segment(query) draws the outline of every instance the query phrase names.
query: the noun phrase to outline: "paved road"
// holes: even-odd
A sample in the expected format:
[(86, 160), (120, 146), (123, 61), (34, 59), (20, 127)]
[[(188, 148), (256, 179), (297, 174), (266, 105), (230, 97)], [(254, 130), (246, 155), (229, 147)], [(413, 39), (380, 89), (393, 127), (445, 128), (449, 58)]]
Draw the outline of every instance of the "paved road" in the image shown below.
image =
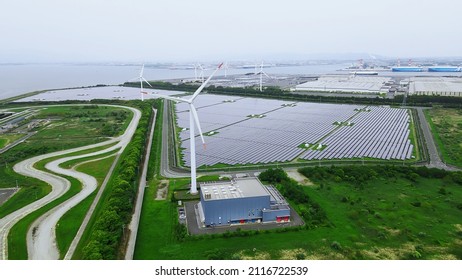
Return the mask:
[(0, 205), (1, 205), (8, 200), (11, 196), (15, 194), (19, 189), (15, 188), (2, 188), (4, 189), (0, 189)]
[(157, 110), (153, 109), (153, 120), (152, 125), (150, 129), (150, 133), (146, 150), (145, 159), (141, 176), (138, 188), (138, 193), (135, 206), (135, 209), (129, 226), (130, 234), (127, 246), (125, 257), (126, 260), (133, 260), (139, 224), (144, 195), (147, 180), (147, 172), (148, 168), (153, 136), (156, 120)]
[(164, 104), (163, 116), (162, 133), (162, 142), (161, 157), (161, 161), (160, 170), (161, 176), (168, 178), (177, 178), (190, 177), (190, 171), (173, 170), (170, 165), (170, 161), (169, 154), (173, 151), (172, 144), (170, 144), (170, 127), (171, 123), (169, 117), (170, 119), (170, 110), (169, 101), (165, 99)]
[(18, 145), (23, 142), (37, 133), (38, 132), (31, 132), (21, 138), (1, 149), (0, 150), (0, 154), (1, 154)]
[(54, 161), (47, 164), (46, 168), (57, 173), (77, 178), (82, 183), (83, 188), (82, 192), (46, 213), (35, 222), (28, 234), (28, 242), (29, 257), (36, 259), (59, 259), (59, 254), (55, 243), (55, 226), (60, 217), (71, 208), (82, 200), (94, 190), (96, 181), (93, 177), (76, 171), (59, 168), (59, 164), (65, 161), (83, 157), (105, 153), (120, 147), (122, 151), (130, 141), (137, 126), (141, 113), (139, 110), (123, 106), (112, 106), (128, 109), (134, 112), (134, 116), (127, 129), (123, 135), (104, 142), (86, 146), (39, 156), (20, 162), (14, 166), (15, 172), (27, 176), (33, 177), (46, 182), (52, 186), (52, 191), (46, 196), (12, 213), (0, 220), (0, 259), (8, 259), (7, 240), (9, 231), (14, 224), (27, 215), (63, 195), (70, 188), (70, 181), (56, 175), (35, 169), (33, 165), (37, 162), (50, 157), (60, 156), (71, 153), (92, 148), (99, 147), (114, 143), (118, 144), (104, 150), (85, 155), (71, 157)]

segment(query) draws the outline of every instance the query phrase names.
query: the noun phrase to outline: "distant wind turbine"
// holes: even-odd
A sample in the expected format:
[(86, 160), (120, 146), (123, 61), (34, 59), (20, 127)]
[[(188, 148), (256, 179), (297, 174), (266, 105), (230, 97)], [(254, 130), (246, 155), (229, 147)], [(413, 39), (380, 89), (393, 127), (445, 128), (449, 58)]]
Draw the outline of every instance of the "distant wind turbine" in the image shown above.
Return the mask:
[(204, 70), (205, 70), (202, 65), (203, 64), (198, 64), (198, 66), (200, 70), (199, 77), (202, 83), (204, 83)]
[(140, 84), (140, 88), (141, 100), (144, 101), (144, 94), (148, 94), (148, 93), (143, 91), (143, 82), (146, 82), (149, 86), (153, 87), (152, 86), (143, 76), (144, 70), (144, 63), (140, 71), (139, 77), (136, 77), (130, 80), (131, 81), (139, 80)]
[(260, 92), (262, 92), (263, 74), (264, 75), (269, 78), (271, 79), (271, 78), (265, 71), (264, 73), (263, 66), (264, 66), (263, 61), (262, 61), (260, 65), (260, 71), (257, 73), (255, 73), (260, 75), (260, 79), (259, 88)]
[(191, 98), (188, 99), (184, 98), (154, 94), (154, 96), (173, 101), (186, 103), (189, 105), (190, 119), (190, 128), (189, 126), (190, 134), (190, 146), (191, 170), (191, 185), (190, 194), (197, 194), (196, 175), (196, 169), (195, 136), (195, 126), (197, 126), (201, 139), (205, 150), (205, 142), (200, 125), (199, 119), (195, 108), (193, 104), (195, 99), (204, 88), (218, 70), (222, 67), (223, 63), (220, 63), (216, 69), (209, 77), (194, 93)]
[(229, 69), (228, 64), (228, 62), (225, 62), (223, 67), (225, 72), (225, 79), (227, 76), (227, 70)]

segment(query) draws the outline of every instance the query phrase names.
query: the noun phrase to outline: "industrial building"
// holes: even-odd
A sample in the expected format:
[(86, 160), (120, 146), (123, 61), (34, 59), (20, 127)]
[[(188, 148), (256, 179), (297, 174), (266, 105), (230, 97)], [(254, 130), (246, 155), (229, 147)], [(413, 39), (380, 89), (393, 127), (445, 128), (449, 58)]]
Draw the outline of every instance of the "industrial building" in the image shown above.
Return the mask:
[(432, 95), (449, 96), (462, 97), (462, 78), (460, 77), (413, 77), (406, 80), (409, 84), (409, 94), (414, 95)]
[(296, 86), (295, 91), (306, 91), (329, 92), (361, 93), (375, 94), (388, 92), (390, 87), (391, 77), (355, 75), (329, 75), (321, 76), (318, 80), (306, 82)]
[(220, 226), (250, 223), (285, 222), (290, 221), (290, 209), (287, 203), (280, 193), (273, 186), (265, 186), (256, 178), (241, 178), (230, 181), (222, 182), (200, 183), (200, 202), (198, 205), (198, 213), (202, 226)]

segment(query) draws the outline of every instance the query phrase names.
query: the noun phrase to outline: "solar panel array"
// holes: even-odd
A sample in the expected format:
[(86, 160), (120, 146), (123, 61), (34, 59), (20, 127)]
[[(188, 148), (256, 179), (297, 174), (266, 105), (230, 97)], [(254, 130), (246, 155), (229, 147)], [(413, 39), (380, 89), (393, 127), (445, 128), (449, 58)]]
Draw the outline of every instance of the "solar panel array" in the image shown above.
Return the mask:
[[(208, 147), (204, 151), (200, 138), (196, 135), (196, 154), (197, 166), (221, 164), (262, 164), (276, 162), (290, 162), (298, 158), (309, 159), (332, 158), (373, 157), (380, 158), (387, 157), (400, 159), (409, 158), (413, 150), (408, 138), (409, 134), (407, 110), (375, 107), (370, 107), (370, 112), (358, 111), (366, 106), (352, 105), (339, 105), (298, 102), (288, 107), (285, 101), (211, 95), (206, 94), (197, 98), (195, 104), (204, 134), (213, 131), (217, 134), (204, 137)], [(189, 128), (189, 113), (187, 104), (178, 103), (176, 107), (177, 123), (180, 128)], [(189, 131), (185, 130), (180, 133), (183, 158), (186, 166), (190, 166)], [(321, 151), (301, 149), (301, 144), (313, 144), (319, 142), (328, 146)], [(344, 123), (348, 121), (355, 124), (351, 126), (340, 126), (333, 123)], [(375, 154), (371, 151), (376, 149), (384, 152)], [(365, 147), (370, 147), (368, 152)]]
[(361, 112), (351, 120), (352, 126), (342, 126), (332, 134), (323, 139), (320, 144), (327, 146), (322, 150), (311, 150), (304, 153), (300, 158), (309, 160), (316, 159), (368, 158), (391, 159), (397, 159), (402, 160), (411, 158), (413, 146), (409, 139), (409, 124), (410, 118), (406, 110), (400, 109), (373, 107), (369, 107), (370, 112)]

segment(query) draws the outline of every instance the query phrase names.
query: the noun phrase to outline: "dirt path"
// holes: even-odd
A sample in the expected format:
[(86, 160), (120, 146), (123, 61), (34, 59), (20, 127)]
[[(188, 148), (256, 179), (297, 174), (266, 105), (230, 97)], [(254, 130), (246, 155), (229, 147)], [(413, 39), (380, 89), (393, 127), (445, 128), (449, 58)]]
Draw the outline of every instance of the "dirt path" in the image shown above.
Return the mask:
[(287, 171), (288, 176), (296, 181), (302, 185), (307, 186), (312, 186), (314, 185), (308, 178), (301, 174), (297, 171), (293, 170), (295, 171)]

